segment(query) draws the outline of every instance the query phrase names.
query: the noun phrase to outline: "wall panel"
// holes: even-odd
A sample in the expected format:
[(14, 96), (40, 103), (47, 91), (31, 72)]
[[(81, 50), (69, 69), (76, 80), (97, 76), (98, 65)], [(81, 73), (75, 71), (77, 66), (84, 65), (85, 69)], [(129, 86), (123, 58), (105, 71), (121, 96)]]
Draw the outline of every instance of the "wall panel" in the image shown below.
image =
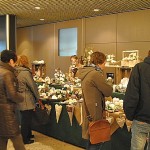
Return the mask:
[(59, 67), (63, 72), (68, 72), (68, 68), (70, 64), (70, 57), (62, 57), (58, 56), (58, 30), (62, 28), (67, 28), (78, 27), (78, 56), (83, 55), (85, 48), (91, 48), (95, 51), (99, 50), (107, 54), (112, 54), (116, 55), (116, 60), (121, 60), (122, 56), (122, 50), (134, 50), (136, 49), (140, 51), (140, 57), (143, 58), (146, 56), (149, 49), (150, 41), (150, 10), (142, 10), (140, 11), (131, 12), (109, 15), (101, 16), (90, 18), (74, 20), (43, 25), (21, 28), (17, 29), (17, 47), (18, 45), (17, 54), (25, 54), (29, 56), (31, 60), (39, 60), (43, 59), (47, 65), (47, 75), (53, 77), (54, 69)]
[(86, 32), (85, 37), (86, 43), (109, 43), (116, 42), (116, 15), (107, 15), (105, 16), (101, 16), (97, 17), (89, 18), (86, 19), (85, 28), (86, 28), (85, 30), (85, 34)]

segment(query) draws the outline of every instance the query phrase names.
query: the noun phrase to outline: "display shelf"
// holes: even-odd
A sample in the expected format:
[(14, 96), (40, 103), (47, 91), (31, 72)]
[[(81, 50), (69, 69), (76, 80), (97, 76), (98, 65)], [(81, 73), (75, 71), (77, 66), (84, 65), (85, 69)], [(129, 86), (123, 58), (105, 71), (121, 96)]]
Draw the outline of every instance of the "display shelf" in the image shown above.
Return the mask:
[(46, 73), (46, 64), (45, 63), (39, 64), (41, 63), (32, 63), (32, 73), (34, 77), (35, 75), (39, 77), (45, 77)]
[(114, 82), (115, 84), (119, 84), (121, 80), (121, 79), (126, 77), (129, 78), (132, 70), (132, 67), (128, 67), (114, 66), (107, 66), (106, 69), (105, 73), (106, 75), (112, 73), (114, 74)]

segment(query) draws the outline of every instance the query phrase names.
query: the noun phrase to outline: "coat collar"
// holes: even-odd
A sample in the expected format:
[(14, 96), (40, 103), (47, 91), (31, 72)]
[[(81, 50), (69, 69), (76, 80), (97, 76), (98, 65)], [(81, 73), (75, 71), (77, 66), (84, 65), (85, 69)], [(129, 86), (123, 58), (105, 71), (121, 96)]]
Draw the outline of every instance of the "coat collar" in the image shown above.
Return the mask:
[(2, 67), (7, 69), (11, 71), (12, 72), (16, 71), (15, 70), (14, 68), (7, 63), (5, 63), (1, 61), (0, 62), (0, 67)]

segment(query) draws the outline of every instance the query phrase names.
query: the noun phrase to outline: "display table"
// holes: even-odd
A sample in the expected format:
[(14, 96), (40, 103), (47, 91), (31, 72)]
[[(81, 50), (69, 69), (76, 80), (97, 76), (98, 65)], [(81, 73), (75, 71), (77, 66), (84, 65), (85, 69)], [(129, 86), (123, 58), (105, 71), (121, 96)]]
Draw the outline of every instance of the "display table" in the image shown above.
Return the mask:
[(112, 94), (112, 98), (116, 97), (123, 100), (125, 95), (125, 93), (113, 92)]
[(33, 126), (33, 130), (35, 130), (48, 136), (53, 137), (62, 141), (70, 143), (77, 146), (84, 147), (86, 146), (86, 140), (82, 139), (81, 134), (81, 125), (80, 127), (75, 117), (73, 117), (73, 122), (72, 127), (70, 123), (70, 122), (66, 108), (66, 105), (62, 105), (63, 108), (62, 109), (61, 115), (58, 123), (57, 124), (56, 119), (55, 104), (58, 102), (51, 102), (52, 109), (51, 110), (50, 116), (50, 120), (48, 124), (40, 126)]
[[(86, 146), (87, 141), (83, 139), (82, 140), (81, 131), (81, 127), (78, 123), (75, 117), (73, 117), (73, 121), (72, 126), (71, 126), (70, 122), (66, 108), (66, 105), (62, 105), (63, 108), (61, 114), (58, 124), (56, 121), (56, 119), (55, 104), (58, 102), (51, 102), (52, 109), (51, 110), (50, 116), (50, 120), (48, 124), (40, 126), (33, 126), (33, 130), (37, 131), (51, 137), (53, 137), (60, 140), (77, 146), (85, 148)], [(127, 129), (125, 125), (122, 129), (120, 128), (119, 128), (114, 132), (112, 136), (111, 141), (105, 143), (104, 148), (104, 150), (128, 150), (130, 149), (130, 145), (131, 133), (127, 131)]]

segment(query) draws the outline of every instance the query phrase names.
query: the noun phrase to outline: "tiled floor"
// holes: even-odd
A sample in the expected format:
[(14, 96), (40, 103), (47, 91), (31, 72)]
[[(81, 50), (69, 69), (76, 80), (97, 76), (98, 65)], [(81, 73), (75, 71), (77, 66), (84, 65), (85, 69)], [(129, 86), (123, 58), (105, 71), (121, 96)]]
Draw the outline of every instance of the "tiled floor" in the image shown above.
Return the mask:
[[(35, 136), (35, 142), (33, 144), (29, 144), (25, 145), (26, 149), (27, 150), (85, 150), (79, 147), (74, 146), (70, 144), (66, 143), (63, 142), (50, 137), (44, 135), (37, 132), (33, 132), (33, 133)], [(11, 141), (9, 141), (8, 145), (8, 149), (6, 150), (14, 150), (13, 146), (12, 145)]]

